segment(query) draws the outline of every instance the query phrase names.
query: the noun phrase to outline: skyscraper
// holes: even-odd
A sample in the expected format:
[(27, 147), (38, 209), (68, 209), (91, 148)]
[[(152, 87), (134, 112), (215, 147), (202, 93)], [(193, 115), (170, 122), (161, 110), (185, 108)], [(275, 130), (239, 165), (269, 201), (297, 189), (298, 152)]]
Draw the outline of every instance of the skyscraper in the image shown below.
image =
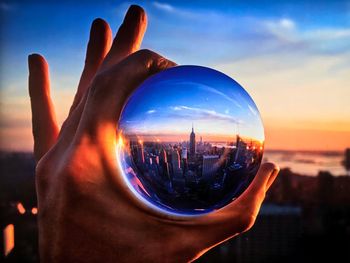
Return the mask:
[(202, 178), (205, 180), (210, 180), (216, 173), (219, 166), (219, 164), (218, 162), (220, 157), (218, 156), (220, 155), (203, 155), (202, 174)]
[(181, 162), (180, 155), (177, 149), (173, 149), (172, 152), (171, 165), (172, 163), (173, 174), (174, 178), (177, 178), (182, 177), (183, 173), (181, 167)]
[(195, 135), (193, 125), (192, 123), (192, 131), (190, 135), (190, 157), (193, 158), (195, 157), (196, 147)]

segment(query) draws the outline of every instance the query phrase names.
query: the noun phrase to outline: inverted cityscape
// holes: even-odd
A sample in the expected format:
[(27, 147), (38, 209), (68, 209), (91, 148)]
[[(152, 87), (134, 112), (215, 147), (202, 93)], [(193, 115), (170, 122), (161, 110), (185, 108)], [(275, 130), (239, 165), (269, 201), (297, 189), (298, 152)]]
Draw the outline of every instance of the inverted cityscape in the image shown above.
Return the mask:
[(120, 148), (118, 155), (123, 175), (132, 191), (143, 200), (162, 210), (178, 214), (197, 214), (206, 213), (223, 207), (239, 196), (249, 185), (255, 176), (262, 160), (264, 143), (263, 127), (257, 108), (247, 93), (236, 82), (219, 72), (207, 68), (190, 66), (182, 66), (165, 71), (146, 81), (130, 98), (123, 111), (119, 124)]

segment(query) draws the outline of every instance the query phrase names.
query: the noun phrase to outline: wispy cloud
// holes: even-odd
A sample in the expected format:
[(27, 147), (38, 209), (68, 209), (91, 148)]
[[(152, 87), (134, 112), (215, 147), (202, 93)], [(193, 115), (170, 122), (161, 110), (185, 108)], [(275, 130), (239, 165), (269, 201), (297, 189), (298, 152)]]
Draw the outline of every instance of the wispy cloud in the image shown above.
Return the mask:
[(251, 113), (255, 116), (257, 115), (257, 112), (253, 107), (248, 104), (248, 107)]
[(172, 5), (165, 3), (163, 3), (155, 1), (155, 2), (152, 3), (155, 7), (161, 10), (169, 12), (173, 12), (175, 9)]
[(226, 100), (234, 104), (237, 108), (242, 108), (242, 105), (238, 102), (240, 98), (235, 99), (234, 97), (230, 96), (229, 96), (223, 92), (222, 92), (216, 88), (201, 83), (189, 81), (185, 81), (181, 80), (175, 82), (172, 80), (168, 82), (166, 81), (162, 81), (161, 85), (177, 85), (186, 87), (190, 87), (192, 86), (196, 88), (194, 89), (201, 89), (207, 94), (209, 94), (209, 96), (214, 95), (219, 95), (219, 99), (222, 100)]
[(152, 114), (156, 112), (156, 110), (155, 109), (151, 109), (147, 111), (146, 114)]
[(230, 115), (219, 113), (213, 110), (210, 110), (180, 105), (178, 106), (173, 106), (169, 108), (173, 111), (168, 114), (173, 117), (182, 118), (182, 119), (186, 118), (192, 120), (204, 120), (209, 122), (212, 121), (216, 122), (217, 121), (225, 121), (236, 124), (241, 124), (244, 122), (241, 120), (239, 120)]
[(326, 40), (332, 40), (336, 39), (349, 38), (350, 36), (350, 29), (348, 28), (342, 28), (334, 29), (328, 28), (324, 28), (322, 29), (318, 29), (308, 32), (308, 34), (309, 38), (313, 39)]
[(219, 95), (223, 98), (235, 104), (237, 107), (242, 108), (242, 107), (238, 101), (232, 98), (220, 91), (214, 88), (210, 87), (206, 85), (200, 85), (199, 87), (205, 90), (205, 91), (213, 93)]
[[(307, 27), (295, 17), (284, 16), (278, 17), (248, 16), (227, 13), (223, 11), (184, 8), (177, 6), (160, 3), (164, 6), (162, 12), (167, 10), (168, 22), (162, 25), (163, 30), (159, 30), (160, 33), (170, 29), (172, 33), (172, 39), (177, 38), (176, 42), (169, 40), (151, 44), (156, 45), (180, 63), (194, 63), (207, 64), (229, 62), (265, 55), (278, 56), (282, 54), (291, 53), (299, 59), (306, 60), (311, 56), (318, 55), (332, 55), (336, 53), (343, 54), (350, 48), (349, 28), (338, 25), (332, 27), (321, 25)], [(158, 11), (163, 7), (158, 6)], [(171, 23), (176, 20), (176, 25)]]
[(272, 36), (276, 38), (276, 40), (281, 41), (284, 43), (287, 42), (296, 42), (299, 40), (296, 36), (297, 32), (296, 31), (297, 27), (295, 21), (289, 18), (279, 18), (281, 19), (270, 20), (266, 20), (258, 21), (258, 24), (260, 24), (261, 29), (268, 33)]

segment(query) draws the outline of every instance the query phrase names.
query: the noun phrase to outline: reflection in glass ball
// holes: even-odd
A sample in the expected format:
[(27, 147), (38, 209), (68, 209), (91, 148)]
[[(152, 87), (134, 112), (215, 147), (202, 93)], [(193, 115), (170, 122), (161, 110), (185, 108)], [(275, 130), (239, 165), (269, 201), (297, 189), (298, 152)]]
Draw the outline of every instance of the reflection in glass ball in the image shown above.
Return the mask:
[(118, 129), (119, 139), (117, 156), (121, 170), (128, 186), (139, 199), (154, 208), (168, 213), (182, 215), (191, 215), (207, 213), (227, 205), (240, 195), (248, 186), (256, 175), (262, 159), (263, 151), (264, 134), (263, 125), (256, 105), (244, 89), (235, 81), (222, 73), (208, 68), (197, 66), (178, 66), (159, 73), (146, 80), (132, 95), (127, 102), (120, 117)]

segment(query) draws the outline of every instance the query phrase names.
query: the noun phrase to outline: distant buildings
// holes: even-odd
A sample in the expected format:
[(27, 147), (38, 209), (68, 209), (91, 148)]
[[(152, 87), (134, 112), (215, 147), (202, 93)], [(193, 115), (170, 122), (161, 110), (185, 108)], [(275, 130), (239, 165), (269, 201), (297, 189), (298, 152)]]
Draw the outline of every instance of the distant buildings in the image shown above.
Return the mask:
[(190, 157), (193, 159), (195, 157), (196, 149), (196, 143), (194, 129), (192, 124), (192, 131), (190, 135)]
[[(153, 141), (144, 141), (137, 138), (130, 141), (130, 148), (129, 155), (125, 157), (124, 161), (130, 165), (125, 170), (136, 189), (151, 189), (146, 191), (156, 193), (155, 198), (161, 200), (166, 199), (169, 203), (181, 200), (186, 207), (186, 202), (200, 209), (208, 207), (220, 200), (225, 196), (239, 193), (244, 190), (257, 171), (262, 157), (261, 142), (243, 138), (237, 135), (235, 139), (229, 142), (211, 142), (203, 141), (202, 136), (196, 143), (196, 135), (192, 124), (192, 129), (189, 135), (189, 141), (168, 142), (157, 139)], [(232, 200), (231, 195), (227, 200)], [(136, 176), (136, 180), (131, 179)]]
[(216, 174), (218, 167), (219, 155), (203, 155), (202, 174), (203, 181), (204, 180), (209, 180)]
[(350, 148), (347, 148), (345, 151), (345, 157), (343, 163), (343, 164), (345, 168), (348, 173), (349, 176), (350, 174)]
[[(260, 212), (252, 229), (247, 232), (240, 235), (223, 243), (219, 246), (209, 251), (197, 261), (198, 263), (211, 262), (227, 262), (246, 263), (269, 262), (304, 262), (308, 262), (305, 257), (301, 257), (299, 253), (301, 248), (300, 241), (302, 237), (302, 208), (299, 206), (283, 205), (284, 206), (268, 203), (264, 203), (261, 208)], [(316, 255), (313, 255), (312, 259), (316, 259)]]
[(177, 149), (173, 149), (171, 153), (172, 164), (173, 174), (173, 178), (178, 179), (183, 177), (183, 173), (181, 165), (181, 161), (179, 151)]

